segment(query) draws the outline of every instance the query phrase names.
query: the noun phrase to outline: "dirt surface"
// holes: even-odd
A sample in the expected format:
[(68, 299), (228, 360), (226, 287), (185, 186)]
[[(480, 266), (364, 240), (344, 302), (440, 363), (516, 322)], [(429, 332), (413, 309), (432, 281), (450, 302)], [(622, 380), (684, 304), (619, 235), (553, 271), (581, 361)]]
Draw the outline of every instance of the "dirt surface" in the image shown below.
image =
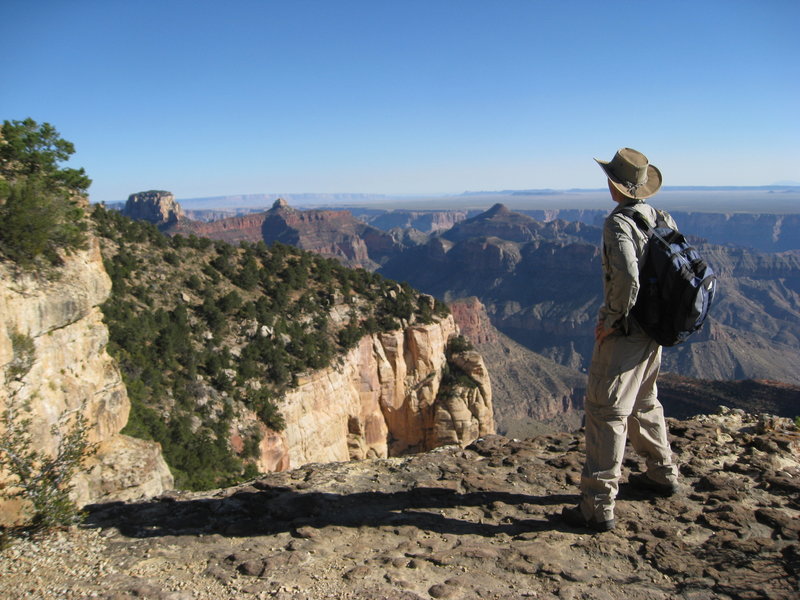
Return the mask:
[(0, 598), (81, 599), (85, 598), (173, 600), (255, 598), (306, 599), (597, 599), (797, 599), (800, 570), (800, 436), (789, 420), (757, 419), (735, 410), (720, 415), (669, 422), (685, 488), (676, 498), (654, 499), (625, 485), (628, 473), (640, 470), (638, 457), (626, 459), (617, 511), (617, 530), (595, 535), (565, 526), (557, 516), (564, 506), (575, 504), (582, 458), (582, 434), (547, 435), (523, 442), (493, 435), (465, 449), (447, 448), (405, 458), (306, 466), (293, 471), (266, 475), (248, 485), (205, 493), (172, 493), (147, 501), (92, 506), (86, 525), (37, 539), (17, 541), (0, 553)]

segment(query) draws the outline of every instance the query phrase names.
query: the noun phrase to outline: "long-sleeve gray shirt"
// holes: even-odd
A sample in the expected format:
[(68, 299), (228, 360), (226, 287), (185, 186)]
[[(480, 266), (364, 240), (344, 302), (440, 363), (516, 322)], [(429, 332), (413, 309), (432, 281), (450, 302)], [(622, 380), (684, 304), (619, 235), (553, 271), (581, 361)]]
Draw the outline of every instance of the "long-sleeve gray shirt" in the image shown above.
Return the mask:
[[(639, 275), (640, 263), (644, 256), (644, 249), (647, 238), (633, 220), (620, 212), (623, 208), (628, 207), (643, 215), (652, 227), (656, 224), (657, 210), (642, 200), (631, 200), (630, 203), (618, 205), (604, 221), (602, 248), (602, 266), (604, 282), (604, 303), (599, 312), (599, 324), (608, 332), (617, 329), (628, 332), (628, 316), (636, 301), (639, 289)], [(669, 226), (676, 227), (674, 220), (666, 213), (662, 211)]]

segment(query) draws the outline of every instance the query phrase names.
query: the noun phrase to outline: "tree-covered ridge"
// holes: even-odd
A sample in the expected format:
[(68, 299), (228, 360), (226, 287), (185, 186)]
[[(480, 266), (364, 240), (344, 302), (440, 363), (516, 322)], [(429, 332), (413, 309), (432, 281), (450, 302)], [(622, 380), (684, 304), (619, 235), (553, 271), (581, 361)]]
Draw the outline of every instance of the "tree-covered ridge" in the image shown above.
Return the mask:
[(71, 252), (86, 246), (86, 224), (82, 207), (86, 202), (84, 195), (91, 182), (82, 169), (65, 168), (61, 165), (74, 153), (74, 146), (62, 138), (50, 123), (39, 124), (29, 118), (22, 121), (4, 121), (0, 130), (0, 259), (5, 258), (24, 270), (55, 265), (61, 262), (61, 252)]
[(240, 247), (196, 237), (166, 237), (148, 223), (130, 220), (99, 205), (92, 214), (100, 238), (105, 265), (113, 283), (112, 295), (102, 308), (110, 331), (110, 352), (119, 360), (133, 408), (125, 433), (160, 442), (179, 487), (198, 489), (227, 485), (252, 475), (261, 432), (255, 423), (239, 433), (244, 441), (238, 454), (230, 448), (231, 430), (241, 426), (247, 408), (272, 430), (281, 430), (280, 399), (302, 373), (330, 365), (365, 334), (396, 329), (409, 323), (428, 322), (447, 312), (446, 307), (408, 287), (366, 271), (343, 268), (338, 262), (287, 246), (243, 243)]

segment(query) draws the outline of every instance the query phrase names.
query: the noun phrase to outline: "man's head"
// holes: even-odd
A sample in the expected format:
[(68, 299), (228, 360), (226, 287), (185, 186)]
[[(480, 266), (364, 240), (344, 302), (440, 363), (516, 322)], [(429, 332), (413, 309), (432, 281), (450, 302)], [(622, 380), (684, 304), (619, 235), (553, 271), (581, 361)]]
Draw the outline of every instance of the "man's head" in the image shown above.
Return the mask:
[(626, 204), (630, 202), (631, 198), (625, 195), (615, 186), (613, 182), (609, 178), (608, 185), (609, 189), (612, 200), (620, 204)]
[(607, 176), (609, 181), (609, 187), (628, 199), (643, 199), (653, 196), (660, 188), (662, 184), (662, 177), (660, 171), (654, 166), (649, 164), (647, 157), (642, 153), (630, 148), (621, 148), (609, 162), (595, 159)]

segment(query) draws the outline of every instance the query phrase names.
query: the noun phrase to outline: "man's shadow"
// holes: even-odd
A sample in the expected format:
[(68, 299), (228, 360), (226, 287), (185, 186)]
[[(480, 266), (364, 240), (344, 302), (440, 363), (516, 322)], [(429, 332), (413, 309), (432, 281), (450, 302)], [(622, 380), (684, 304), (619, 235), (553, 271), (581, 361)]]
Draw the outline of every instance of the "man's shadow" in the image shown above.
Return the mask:
[[(328, 526), (348, 527), (411, 526), (431, 532), (491, 536), (503, 533), (514, 536), (525, 532), (551, 530), (568, 530), (552, 514), (539, 519), (529, 518), (520, 519), (503, 514), (502, 508), (490, 508), (496, 503), (519, 506), (525, 504), (544, 506), (565, 504), (576, 500), (574, 495), (559, 495), (536, 496), (503, 492), (480, 492), (460, 493), (448, 489), (419, 487), (412, 490), (393, 492), (376, 491), (341, 494), (318, 492), (303, 492), (284, 487), (272, 487), (256, 481), (257, 490), (243, 490), (226, 497), (182, 501), (167, 497), (139, 503), (114, 502), (87, 506), (86, 526), (102, 528), (114, 527), (127, 537), (144, 537), (218, 534), (229, 537), (244, 537), (288, 532), (295, 533), (301, 527), (322, 528)], [(483, 508), (483, 513), (472, 513), (459, 518), (444, 515), (443, 509)]]

